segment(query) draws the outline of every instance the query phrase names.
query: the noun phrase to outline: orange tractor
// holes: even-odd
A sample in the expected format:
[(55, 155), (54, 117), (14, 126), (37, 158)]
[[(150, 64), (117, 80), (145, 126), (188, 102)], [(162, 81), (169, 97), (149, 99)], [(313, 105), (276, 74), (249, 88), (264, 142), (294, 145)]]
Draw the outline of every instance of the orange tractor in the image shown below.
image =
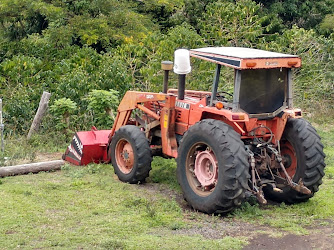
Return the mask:
[[(179, 75), (178, 89), (167, 89), (168, 73), (173, 67), (172, 62), (163, 62), (161, 67), (165, 70), (164, 89), (162, 93), (128, 91), (120, 102), (116, 119), (112, 130), (95, 130), (76, 133), (64, 155), (64, 159), (77, 165), (83, 165), (93, 162), (111, 162), (117, 175), (121, 181), (131, 183), (143, 182), (150, 172), (152, 156), (158, 155), (177, 159), (177, 177), (186, 200), (194, 209), (207, 213), (226, 213), (242, 203), (247, 191), (253, 193), (261, 204), (266, 204), (268, 199), (289, 203), (305, 201), (314, 195), (322, 181), (325, 169), (323, 146), (315, 129), (302, 117), (301, 110), (293, 108), (292, 83), (292, 69), (301, 67), (301, 59), (297, 56), (254, 49), (233, 47), (213, 47), (188, 50), (182, 49), (175, 51), (174, 72)], [(215, 63), (216, 68), (211, 91), (199, 91), (185, 90), (185, 76), (191, 71), (190, 56)], [(221, 65), (234, 68), (234, 90), (233, 95), (218, 90)]]

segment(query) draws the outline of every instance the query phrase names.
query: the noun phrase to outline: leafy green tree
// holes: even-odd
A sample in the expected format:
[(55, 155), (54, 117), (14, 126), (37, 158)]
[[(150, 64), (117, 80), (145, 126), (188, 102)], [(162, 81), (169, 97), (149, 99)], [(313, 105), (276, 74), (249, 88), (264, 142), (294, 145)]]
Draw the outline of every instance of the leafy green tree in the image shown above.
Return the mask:
[(195, 0), (185, 0), (184, 9), (183, 8), (183, 13), (187, 22), (191, 25), (198, 31), (200, 30), (200, 24), (206, 11), (207, 6), (212, 3), (216, 1), (214, 0), (201, 0), (203, 1)]
[(240, 0), (235, 3), (226, 1), (217, 1), (206, 6), (206, 11), (203, 15), (203, 19), (200, 26), (200, 33), (206, 40), (208, 44), (218, 46), (226, 45), (239, 46), (245, 46), (249, 47), (257, 43), (262, 37), (263, 39), (265, 33), (271, 30), (271, 28), (280, 23), (276, 18), (269, 22), (269, 16), (264, 15), (261, 10), (261, 6), (250, 0)]
[(138, 41), (144, 38), (151, 30), (155, 29), (154, 25), (146, 16), (139, 14), (131, 9), (127, 1), (105, 0), (91, 0), (63, 1), (55, 0), (51, 1), (35, 0), (3, 0), (0, 4), (0, 22), (3, 34), (12, 40), (19, 40), (33, 33), (43, 34), (51, 42), (62, 48), (69, 45), (75, 44), (81, 46), (86, 45), (94, 47), (99, 51), (104, 50), (108, 47), (118, 45), (124, 42), (134, 41)]
[(42, 88), (35, 82), (39, 82), (41, 77), (41, 71), (43, 67), (43, 62), (37, 58), (28, 56), (20, 55), (13, 56), (11, 59), (4, 59), (0, 64), (0, 87), (1, 95), (4, 100), (4, 111), (5, 119), (8, 124), (7, 128), (13, 131), (24, 131), (28, 129), (31, 122), (28, 121), (32, 119), (40, 98), (40, 93), (42, 93)]
[(307, 29), (313, 28), (317, 28), (317, 25), (322, 21), (326, 14), (332, 14), (334, 11), (334, 2), (331, 0), (287, 0), (283, 1), (279, 0), (256, 0), (256, 2), (261, 3), (267, 8), (269, 13), (277, 13), (284, 23), (290, 28), (294, 25)]
[[(242, 0), (222, 0), (218, 1), (208, 0), (161, 0), (157, 1), (149, 0), (4, 0), (0, 2), (0, 86), (1, 96), (4, 100), (4, 114), (8, 133), (21, 133), (28, 129), (39, 101), (41, 91), (46, 90), (52, 93), (51, 102), (64, 98), (72, 100), (77, 104), (76, 114), (71, 116), (71, 128), (86, 129), (94, 120), (88, 111), (89, 100), (84, 97), (94, 90), (108, 91), (112, 89), (118, 91), (117, 98), (121, 98), (128, 89), (147, 91), (162, 91), (162, 73), (160, 64), (162, 60), (173, 60), (174, 51), (179, 48), (192, 48), (208, 46), (243, 46), (260, 48), (301, 55), (303, 60), (303, 68), (297, 71), (296, 82), (296, 92), (304, 94), (296, 96), (299, 103), (311, 107), (314, 99), (323, 99), (332, 105), (333, 81), (333, 67), (331, 62), (333, 53), (333, 29), (332, 25), (333, 1), (329, 0), (313, 1), (289, 0), (285, 1), (275, 0), (260, 1)], [(215, 65), (192, 58), (192, 71), (187, 77), (187, 89), (210, 90)], [(226, 83), (222, 89), (231, 90), (233, 71), (223, 69), (221, 81)], [(57, 121), (45, 118), (43, 128), (52, 129)], [(177, 87), (177, 75), (170, 74), (170, 87)]]
[[(203, 46), (204, 42), (200, 35), (187, 23), (171, 28), (166, 35), (153, 34), (138, 44), (126, 44), (119, 47), (114, 52), (115, 57), (123, 61), (128, 67), (129, 73), (132, 77), (133, 81), (132, 84), (132, 88), (145, 91), (161, 91), (163, 79), (162, 78), (163, 74), (161, 68), (161, 61), (166, 60), (174, 61), (173, 60), (174, 51), (179, 48), (189, 48), (187, 49)], [(177, 77), (173, 74), (171, 76), (171, 86), (176, 86)]]
[[(311, 110), (309, 111), (327, 109), (323, 107), (331, 107), (334, 103), (334, 80), (334, 67), (332, 62), (334, 51), (334, 40), (330, 38), (326, 38), (322, 36), (317, 35), (314, 30), (306, 30), (293, 25), (293, 28), (284, 32), (279, 38), (269, 44), (271, 50), (284, 52), (301, 56), (302, 60), (302, 67), (296, 71), (295, 82), (294, 86), (295, 90), (295, 99), (298, 104)], [(321, 100), (321, 102), (317, 102), (317, 100)]]
[(319, 31), (324, 35), (329, 36), (334, 33), (334, 14), (330, 14), (326, 15), (319, 27)]
[(64, 13), (62, 9), (51, 4), (47, 1), (37, 0), (2, 0), (0, 3), (0, 26), (2, 29), (4, 35), (12, 40), (18, 40), (23, 38), (30, 34), (36, 33), (40, 33), (48, 27), (49, 22), (62, 17)]
[(139, 13), (142, 13), (151, 16), (154, 21), (159, 24), (161, 30), (165, 32), (170, 28), (176, 25), (181, 24), (184, 19), (182, 16), (182, 9), (184, 4), (184, 0), (158, 0), (160, 1), (152, 0), (144, 0), (146, 1), (138, 0), (133, 0), (137, 9)]

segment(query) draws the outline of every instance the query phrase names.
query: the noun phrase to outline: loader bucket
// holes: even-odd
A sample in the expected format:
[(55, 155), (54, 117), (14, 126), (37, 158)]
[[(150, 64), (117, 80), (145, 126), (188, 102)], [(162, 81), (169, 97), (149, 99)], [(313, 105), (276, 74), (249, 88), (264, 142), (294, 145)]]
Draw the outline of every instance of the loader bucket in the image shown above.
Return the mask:
[(94, 126), (91, 131), (82, 131), (75, 133), (75, 134), (71, 143), (68, 147), (62, 159), (76, 165), (86, 165), (93, 162), (96, 163), (106, 162), (108, 157), (107, 158), (107, 153), (108, 137), (112, 130), (97, 130)]

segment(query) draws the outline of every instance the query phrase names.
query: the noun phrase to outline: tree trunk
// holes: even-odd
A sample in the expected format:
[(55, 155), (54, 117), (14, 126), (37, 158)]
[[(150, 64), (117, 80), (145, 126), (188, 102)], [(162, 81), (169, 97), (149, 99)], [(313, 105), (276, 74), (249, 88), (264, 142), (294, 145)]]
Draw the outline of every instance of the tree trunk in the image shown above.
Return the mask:
[(51, 95), (50, 93), (44, 91), (40, 101), (38, 109), (33, 121), (33, 122), (30, 128), (27, 138), (29, 140), (32, 135), (32, 134), (38, 131), (42, 118), (44, 115), (44, 114), (48, 107), (48, 103)]
[(61, 166), (65, 164), (63, 160), (53, 160), (55, 161), (50, 161), (44, 162), (34, 163), (19, 165), (3, 167), (0, 167), (0, 177), (1, 177), (26, 174), (31, 173), (36, 173), (42, 171), (46, 171), (57, 170), (61, 169)]

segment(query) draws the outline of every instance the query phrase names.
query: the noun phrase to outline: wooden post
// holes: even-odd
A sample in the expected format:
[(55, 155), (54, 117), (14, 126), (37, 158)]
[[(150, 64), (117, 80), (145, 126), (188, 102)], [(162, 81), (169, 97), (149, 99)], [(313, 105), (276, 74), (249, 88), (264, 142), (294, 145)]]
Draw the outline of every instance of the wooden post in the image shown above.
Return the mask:
[(48, 107), (48, 104), (51, 94), (45, 91), (44, 91), (40, 101), (38, 109), (33, 121), (33, 122), (30, 128), (27, 138), (28, 140), (32, 135), (32, 134), (38, 131), (42, 118), (44, 115), (44, 114)]
[(2, 109), (2, 100), (0, 97), (0, 124), (1, 140), (1, 152), (4, 153), (4, 126), (3, 122)]
[(57, 170), (61, 169), (61, 166), (65, 164), (63, 160), (55, 160), (53, 161), (43, 162), (26, 164), (20, 165), (10, 166), (4, 167), (0, 167), (0, 177), (4, 177), (9, 176), (26, 174), (31, 173), (36, 173), (42, 171), (46, 171)]

